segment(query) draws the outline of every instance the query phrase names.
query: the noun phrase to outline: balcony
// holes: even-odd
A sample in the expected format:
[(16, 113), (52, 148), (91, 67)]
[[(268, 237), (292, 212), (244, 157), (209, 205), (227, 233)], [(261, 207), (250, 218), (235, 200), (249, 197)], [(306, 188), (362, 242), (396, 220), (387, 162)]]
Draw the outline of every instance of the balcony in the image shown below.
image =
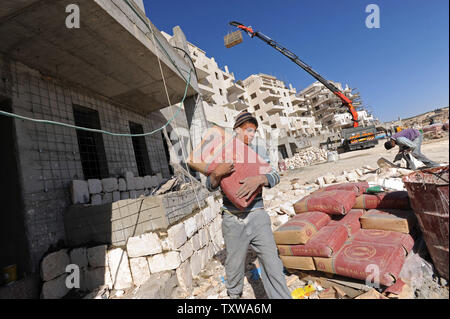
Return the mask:
[(265, 103), (276, 102), (278, 102), (279, 101), (281, 97), (278, 93), (274, 93), (273, 91), (269, 90), (265, 90), (261, 96), (261, 97)]
[(243, 88), (239, 85), (235, 83), (231, 83), (233, 84), (229, 87), (227, 89), (228, 94), (240, 95), (241, 94), (245, 92), (245, 89)]
[(249, 106), (239, 99), (234, 100), (224, 105), (232, 109), (237, 111), (241, 111), (249, 108)]
[(283, 110), (285, 110), (285, 106), (284, 108), (283, 106), (271, 103), (269, 103), (264, 107), (264, 111), (269, 115), (270, 115), (280, 114), (281, 116)]
[[(145, 16), (139, 8), (131, 9), (124, 0), (76, 0), (81, 12), (81, 27), (77, 29), (69, 29), (65, 27), (65, 20), (68, 15), (65, 11), (66, 7), (75, 2), (70, 0), (50, 1), (22, 0), (3, 0), (0, 11), (0, 52), (11, 58), (39, 71), (49, 77), (60, 78), (87, 88), (107, 97), (131, 109), (145, 114), (166, 107), (167, 99), (162, 77), (158, 64), (160, 58), (170, 98), (173, 103), (181, 101), (184, 94), (190, 66), (173, 48), (155, 26)], [(192, 96), (198, 92), (195, 75), (191, 75), (191, 84), (188, 88), (187, 96)], [(146, 21), (154, 31), (156, 42), (150, 30), (142, 20)]]
[(293, 106), (294, 105), (298, 105), (305, 102), (305, 99), (304, 98), (293, 95), (290, 96), (290, 98)]

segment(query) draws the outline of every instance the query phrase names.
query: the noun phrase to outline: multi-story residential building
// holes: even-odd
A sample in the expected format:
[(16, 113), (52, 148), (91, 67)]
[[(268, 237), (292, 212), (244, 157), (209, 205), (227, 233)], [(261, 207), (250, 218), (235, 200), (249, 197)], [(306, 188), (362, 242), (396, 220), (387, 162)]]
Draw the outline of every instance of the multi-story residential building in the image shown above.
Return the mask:
[(297, 96), (295, 88), (290, 85), (287, 87), (284, 82), (277, 79), (276, 77), (260, 73), (256, 75), (252, 75), (242, 81), (243, 86), (246, 90), (250, 100), (250, 106), (254, 108), (255, 115), (260, 122), (263, 135), (267, 140), (273, 140), (275, 135), (276, 137), (278, 150), (282, 158), (290, 157), (296, 152), (298, 148), (304, 145), (301, 140), (302, 137), (314, 136), (319, 129), (312, 117), (307, 115), (301, 115), (308, 110), (302, 106), (304, 102), (303, 98)]
[[(342, 102), (327, 88), (321, 83), (316, 81), (296, 95), (304, 100), (303, 106), (307, 109), (301, 114), (304, 116), (314, 116), (315, 120), (322, 124), (322, 134), (326, 134), (339, 133), (343, 128), (350, 127), (352, 124), (351, 117), (346, 108), (342, 106)], [(359, 94), (354, 92), (346, 85), (345, 89), (343, 89), (342, 84), (337, 82), (332, 82), (335, 86), (345, 94), (348, 98), (352, 100), (353, 104), (357, 110), (362, 107), (359, 98)], [(367, 114), (367, 111), (363, 110), (358, 111), (358, 117), (360, 121), (360, 125), (367, 126), (373, 119), (373, 117)]]

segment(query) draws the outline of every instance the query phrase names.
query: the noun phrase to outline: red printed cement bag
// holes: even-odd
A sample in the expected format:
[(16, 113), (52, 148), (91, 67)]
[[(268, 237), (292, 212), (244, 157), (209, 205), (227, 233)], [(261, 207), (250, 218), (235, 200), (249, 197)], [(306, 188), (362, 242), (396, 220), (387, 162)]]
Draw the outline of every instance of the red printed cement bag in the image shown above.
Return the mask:
[(355, 204), (352, 208), (367, 209), (365, 210), (374, 209), (386, 208), (389, 209), (397, 209), (410, 210), (411, 208), (408, 193), (405, 191), (396, 191), (394, 192), (383, 193), (375, 194), (364, 194), (357, 197)]
[(305, 245), (277, 245), (280, 255), (285, 256), (304, 256), (331, 257), (335, 251), (336, 253), (346, 241), (348, 237), (348, 235), (346, 227), (342, 225), (335, 225), (331, 226), (326, 226), (321, 229), (314, 235), (311, 238)]
[(414, 211), (410, 210), (400, 210), (384, 209), (380, 210), (376, 209), (372, 209), (363, 214), (360, 220), (361, 222), (361, 227), (364, 229), (375, 229), (392, 231), (401, 232), (406, 234), (410, 233), (417, 221)]
[[(337, 224), (340, 225), (344, 225), (347, 229), (348, 233), (348, 237), (352, 236), (353, 235), (358, 231), (361, 229), (360, 217), (364, 215), (364, 210), (362, 209), (352, 209), (347, 214), (338, 220), (333, 220), (328, 224), (329, 226)], [(336, 218), (342, 217), (336, 215)]]
[[(368, 243), (364, 242), (348, 241), (332, 258), (313, 257), (315, 264), (316, 270), (341, 275), (347, 277), (363, 280), (370, 278), (384, 286), (390, 286), (394, 284), (398, 278), (400, 272), (405, 260), (404, 248), (398, 244), (392, 244), (388, 245), (375, 242)], [(375, 276), (377, 274), (380, 276)]]
[(220, 163), (233, 161), (235, 170), (233, 173), (223, 178), (220, 183), (220, 187), (227, 197), (238, 209), (243, 210), (252, 203), (254, 199), (262, 190), (262, 186), (258, 188), (248, 200), (244, 198), (237, 198), (236, 193), (242, 185), (240, 181), (248, 177), (269, 173), (272, 169), (269, 163), (268, 163), (254, 151), (240, 140), (227, 133), (221, 128), (215, 127), (209, 130), (198, 147), (189, 155), (189, 166), (194, 169), (208, 176)]
[(393, 231), (389, 231), (372, 229), (360, 229), (351, 239), (354, 243), (358, 242), (367, 243), (373, 243), (382, 244), (388, 246), (397, 245), (402, 246), (406, 255), (411, 251), (414, 245), (414, 241), (411, 235)]
[(299, 214), (310, 211), (318, 211), (330, 214), (337, 214), (344, 215), (348, 213), (355, 204), (356, 197), (354, 191), (340, 190), (328, 190), (330, 191), (315, 192), (303, 198), (294, 204), (294, 209), (296, 214)]
[(314, 192), (319, 192), (333, 190), (343, 190), (354, 191), (356, 196), (359, 196), (365, 192), (369, 187), (369, 186), (368, 182), (356, 182), (352, 183), (343, 183), (335, 185), (331, 185), (320, 189)]
[(274, 231), (273, 235), (276, 243), (280, 245), (305, 244), (316, 232), (329, 223), (331, 219), (327, 214), (320, 212), (309, 212), (300, 215), (296, 215), (287, 222)]

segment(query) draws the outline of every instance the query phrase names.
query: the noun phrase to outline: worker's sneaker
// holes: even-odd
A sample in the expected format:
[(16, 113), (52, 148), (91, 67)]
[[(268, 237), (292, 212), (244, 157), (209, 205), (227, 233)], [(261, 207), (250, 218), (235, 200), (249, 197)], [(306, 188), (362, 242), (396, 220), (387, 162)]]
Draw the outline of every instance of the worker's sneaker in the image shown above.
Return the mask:
[(242, 294), (243, 293), (239, 294), (233, 294), (227, 293), (230, 299), (240, 299)]

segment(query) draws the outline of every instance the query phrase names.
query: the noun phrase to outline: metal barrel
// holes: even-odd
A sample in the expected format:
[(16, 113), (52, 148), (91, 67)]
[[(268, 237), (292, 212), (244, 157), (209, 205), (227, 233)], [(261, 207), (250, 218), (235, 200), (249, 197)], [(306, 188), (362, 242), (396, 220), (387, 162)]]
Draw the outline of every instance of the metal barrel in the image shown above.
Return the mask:
[(415, 212), (429, 252), (438, 274), (448, 280), (449, 278), (449, 166), (447, 166), (423, 170), (414, 172), (403, 178), (404, 184), (410, 198), (410, 202), (412, 207)]

